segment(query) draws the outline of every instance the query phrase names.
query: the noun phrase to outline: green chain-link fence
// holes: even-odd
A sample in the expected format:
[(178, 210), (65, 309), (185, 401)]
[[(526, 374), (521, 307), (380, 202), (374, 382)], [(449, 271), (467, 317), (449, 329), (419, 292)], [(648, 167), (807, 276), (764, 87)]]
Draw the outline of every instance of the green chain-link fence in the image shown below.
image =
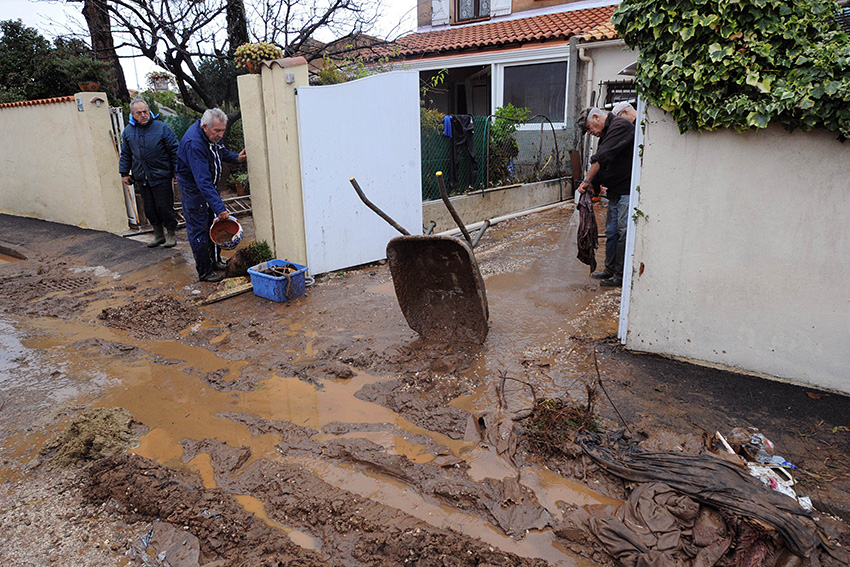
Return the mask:
[[(475, 117), (473, 139), (476, 167), (472, 166), (472, 160), (464, 145), (459, 148), (457, 160), (457, 185), (450, 184), (448, 178), (453, 148), (453, 140), (442, 133), (442, 128), (425, 127), (421, 137), (422, 167), (422, 188), (423, 200), (440, 199), (435, 173), (442, 170), (450, 196), (487, 188), (559, 178), (570, 173), (568, 154), (574, 144), (571, 131), (556, 130), (546, 117), (537, 116), (524, 123), (493, 115), (486, 117)], [(473, 178), (474, 168), (478, 172)]]
[(459, 149), (460, 157), (457, 170), (457, 186), (451, 186), (448, 179), (453, 146), (453, 139), (444, 135), (442, 127), (438, 129), (430, 128), (423, 129), (421, 136), (422, 172), (422, 192), (423, 200), (429, 200), (440, 199), (440, 194), (435, 175), (439, 170), (443, 172), (448, 194), (461, 194), (481, 188), (486, 181), (486, 172), (482, 164), (481, 157), (484, 149), (486, 117), (474, 117), (473, 144), (477, 165), (477, 173), (473, 179), (472, 172), (472, 163), (465, 147)]

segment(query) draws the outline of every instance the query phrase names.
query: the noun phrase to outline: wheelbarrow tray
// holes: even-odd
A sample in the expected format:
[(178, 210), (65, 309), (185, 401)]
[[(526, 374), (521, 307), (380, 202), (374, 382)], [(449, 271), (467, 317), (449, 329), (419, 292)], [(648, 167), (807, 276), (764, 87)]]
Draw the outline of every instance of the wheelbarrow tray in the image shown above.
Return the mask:
[(489, 315), (484, 284), (471, 247), (464, 241), (449, 236), (430, 236), (406, 235), (393, 238), (388, 243), (386, 252), (397, 299), (408, 325), (426, 339), (467, 342), (482, 344), (487, 336)]

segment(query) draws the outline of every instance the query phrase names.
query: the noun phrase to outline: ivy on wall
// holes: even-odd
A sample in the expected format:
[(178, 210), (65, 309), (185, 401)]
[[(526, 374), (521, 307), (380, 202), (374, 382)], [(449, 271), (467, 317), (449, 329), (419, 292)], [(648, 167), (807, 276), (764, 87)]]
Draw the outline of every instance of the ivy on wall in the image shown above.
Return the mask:
[(636, 81), (639, 92), (650, 102), (668, 112), (675, 118), (681, 131), (734, 128), (740, 131), (764, 128), (771, 122), (778, 123), (788, 130), (822, 128), (850, 137), (850, 36), (840, 31), (835, 19), (837, 7), (833, 0), (622, 0), (611, 19), (628, 46), (640, 52)]

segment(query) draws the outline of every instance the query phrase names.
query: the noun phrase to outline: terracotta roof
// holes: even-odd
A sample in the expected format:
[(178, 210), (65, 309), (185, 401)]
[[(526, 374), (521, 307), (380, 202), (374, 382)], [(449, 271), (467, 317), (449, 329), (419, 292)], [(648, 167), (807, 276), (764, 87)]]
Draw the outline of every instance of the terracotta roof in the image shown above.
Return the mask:
[(551, 40), (566, 40), (575, 35), (582, 37), (592, 33), (602, 36), (604, 30), (604, 38), (616, 37), (616, 33), (610, 23), (614, 5), (535, 16), (474, 25), (458, 26), (443, 30), (411, 34), (401, 37), (393, 44), (386, 46), (387, 54), (403, 57), (431, 54), (485, 47), (503, 46)]
[(581, 39), (585, 41), (604, 40), (617, 39), (618, 35), (613, 23), (609, 20), (580, 36)]
[(0, 109), (5, 108), (18, 107), (42, 105), (69, 102), (75, 102), (75, 96), (66, 96), (64, 97), (58, 97), (43, 99), (6, 103), (0, 104)]

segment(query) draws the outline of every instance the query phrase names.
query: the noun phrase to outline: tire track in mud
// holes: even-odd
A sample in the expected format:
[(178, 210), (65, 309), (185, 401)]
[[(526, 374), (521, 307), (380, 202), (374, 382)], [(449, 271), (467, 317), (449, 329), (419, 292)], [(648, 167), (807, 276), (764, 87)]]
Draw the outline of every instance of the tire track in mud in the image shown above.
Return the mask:
[(199, 540), (202, 564), (221, 559), (229, 567), (288, 565), (308, 567), (323, 565), (372, 566), (413, 564), (423, 566), (467, 566), (542, 567), (548, 564), (544, 560), (523, 558), (497, 550), (475, 539), (429, 525), (401, 511), (330, 486), (301, 467), (261, 460), (251, 463), (239, 474), (234, 486), (261, 499), (265, 504), (269, 517), (286, 525), (305, 528), (323, 542), (319, 552), (299, 547), (282, 531), (275, 529), (245, 510), (222, 489), (204, 489), (179, 473), (136, 455), (123, 455), (99, 460), (88, 470), (86, 495), (94, 504), (113, 499), (125, 508), (129, 519), (150, 521), (159, 518), (194, 535)]

